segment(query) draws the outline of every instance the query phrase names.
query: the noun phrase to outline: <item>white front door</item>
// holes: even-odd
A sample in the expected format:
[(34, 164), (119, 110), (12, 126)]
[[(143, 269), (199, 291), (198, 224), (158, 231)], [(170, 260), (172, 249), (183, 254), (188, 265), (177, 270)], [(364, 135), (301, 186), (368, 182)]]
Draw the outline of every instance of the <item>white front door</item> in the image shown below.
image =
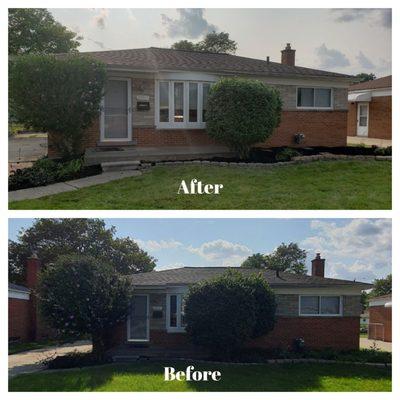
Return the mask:
[(367, 103), (357, 103), (358, 110), (357, 111), (357, 136), (368, 136), (369, 111), (369, 104)]
[(127, 323), (127, 336), (128, 341), (149, 341), (149, 295), (134, 295), (132, 300), (130, 312)]
[(127, 78), (111, 78), (106, 82), (105, 93), (102, 103), (101, 124), (101, 141), (131, 141), (132, 121), (131, 94), (131, 81)]

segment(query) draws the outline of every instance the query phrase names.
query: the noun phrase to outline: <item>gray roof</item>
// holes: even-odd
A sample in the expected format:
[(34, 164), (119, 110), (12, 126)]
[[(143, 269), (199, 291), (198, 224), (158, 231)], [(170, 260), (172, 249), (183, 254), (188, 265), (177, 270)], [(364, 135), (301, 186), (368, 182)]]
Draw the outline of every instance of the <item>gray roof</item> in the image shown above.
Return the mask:
[(8, 289), (20, 291), (29, 293), (30, 291), (30, 289), (24, 286), (12, 283), (8, 283)]
[(182, 268), (171, 269), (165, 270), (140, 273), (132, 275), (131, 279), (134, 286), (177, 286), (194, 284), (207, 279), (213, 278), (224, 273), (229, 269), (237, 270), (244, 274), (248, 275), (261, 272), (271, 287), (284, 287), (288, 286), (295, 287), (316, 287), (339, 286), (358, 286), (362, 289), (367, 289), (373, 286), (366, 283), (353, 281), (312, 276), (288, 273), (280, 273), (278, 277), (275, 272), (270, 270), (259, 270), (244, 268), (214, 267), (184, 267)]
[(279, 63), (239, 56), (234, 55), (195, 51), (179, 50), (152, 47), (150, 48), (102, 51), (96, 52), (85, 52), (80, 54), (89, 55), (111, 67), (116, 67), (128, 69), (150, 71), (174, 70), (191, 71), (198, 71), (214, 73), (262, 75), (281, 77), (283, 76), (298, 77), (341, 78), (349, 79), (354, 77), (343, 74), (319, 70), (297, 66), (290, 66)]

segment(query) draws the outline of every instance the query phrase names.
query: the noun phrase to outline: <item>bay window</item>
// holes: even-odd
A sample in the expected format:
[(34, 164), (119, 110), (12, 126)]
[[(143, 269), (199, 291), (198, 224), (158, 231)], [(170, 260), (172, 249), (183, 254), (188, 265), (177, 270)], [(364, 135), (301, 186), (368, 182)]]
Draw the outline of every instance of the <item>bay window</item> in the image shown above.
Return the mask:
[(299, 87), (297, 90), (297, 107), (301, 108), (332, 109), (332, 89), (328, 88), (316, 88)]
[(156, 95), (156, 111), (157, 119), (156, 123), (158, 128), (195, 128), (205, 128), (205, 116), (209, 91), (212, 83), (202, 82), (175, 81), (169, 80), (167, 81), (158, 81)]
[(185, 330), (185, 326), (184, 301), (184, 294), (167, 294), (167, 311), (166, 315), (167, 321), (167, 332), (182, 332)]
[(309, 295), (300, 295), (299, 298), (299, 315), (308, 316), (338, 316), (342, 314), (342, 300), (341, 296)]

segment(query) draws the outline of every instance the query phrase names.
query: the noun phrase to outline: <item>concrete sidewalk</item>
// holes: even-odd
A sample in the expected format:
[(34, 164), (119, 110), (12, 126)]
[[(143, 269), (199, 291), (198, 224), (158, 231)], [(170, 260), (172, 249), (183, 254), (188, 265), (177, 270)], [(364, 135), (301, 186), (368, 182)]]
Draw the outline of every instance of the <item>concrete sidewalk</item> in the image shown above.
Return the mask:
[(127, 171), (122, 171), (104, 172), (101, 174), (64, 182), (52, 184), (47, 186), (43, 186), (32, 188), (18, 190), (9, 192), (9, 201), (18, 201), (38, 198), (55, 194), (77, 190), (82, 188), (106, 183), (112, 181), (122, 179), (128, 177), (137, 176), (141, 175), (141, 172), (136, 170), (129, 170)]
[(49, 357), (56, 355), (64, 355), (73, 351), (86, 352), (90, 352), (92, 348), (91, 341), (77, 341), (73, 343), (67, 343), (59, 346), (55, 346), (22, 352), (8, 356), (8, 362), (9, 378), (11, 378), (24, 373), (36, 372), (45, 369), (45, 368), (40, 362)]
[(378, 340), (373, 340), (366, 338), (360, 338), (360, 348), (363, 349), (368, 349), (375, 348), (382, 351), (392, 352), (392, 343), (390, 342), (386, 342)]

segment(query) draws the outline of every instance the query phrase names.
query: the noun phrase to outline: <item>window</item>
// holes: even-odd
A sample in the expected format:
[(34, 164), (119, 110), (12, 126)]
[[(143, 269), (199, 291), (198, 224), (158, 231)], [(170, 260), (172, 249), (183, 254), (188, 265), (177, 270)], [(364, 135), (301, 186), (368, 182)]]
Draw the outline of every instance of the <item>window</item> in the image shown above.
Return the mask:
[(184, 302), (183, 294), (167, 294), (167, 331), (171, 332), (175, 332), (184, 331), (185, 329)]
[(341, 309), (341, 296), (299, 296), (299, 315), (322, 315), (326, 316), (333, 315), (337, 316), (342, 314)]
[(158, 95), (157, 110), (158, 119), (157, 124), (159, 128), (205, 128), (205, 115), (209, 91), (211, 87), (211, 83), (199, 82), (160, 81), (158, 81)]
[(159, 87), (159, 118), (160, 122), (169, 122), (169, 82), (160, 82)]
[(297, 88), (297, 108), (332, 108), (332, 89), (322, 88)]

